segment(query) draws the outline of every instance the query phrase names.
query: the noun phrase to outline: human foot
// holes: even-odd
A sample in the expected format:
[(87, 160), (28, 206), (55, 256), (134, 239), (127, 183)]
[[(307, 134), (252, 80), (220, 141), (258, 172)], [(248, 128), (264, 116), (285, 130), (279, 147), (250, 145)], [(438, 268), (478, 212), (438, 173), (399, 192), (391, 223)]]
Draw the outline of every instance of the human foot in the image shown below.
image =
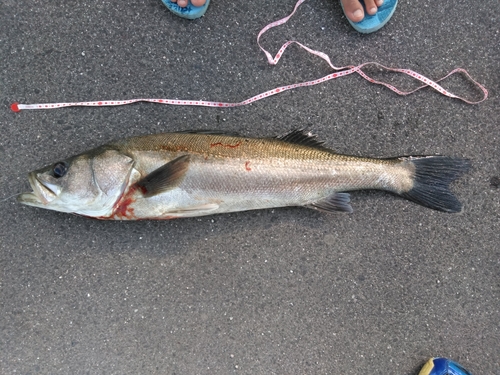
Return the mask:
[[(173, 3), (177, 3), (177, 5), (183, 8), (187, 6), (189, 2), (187, 1), (189, 0), (169, 0)], [(206, 0), (191, 0), (191, 4), (196, 7), (200, 7), (204, 5), (206, 2)]]
[(161, 0), (164, 4), (170, 11), (179, 16), (183, 18), (191, 19), (195, 19), (203, 16), (209, 6), (210, 0)]
[[(359, 0), (341, 0), (345, 15), (349, 19), (353, 22), (358, 22), (362, 21), (365, 16), (364, 9), (362, 5)], [(366, 10), (369, 15), (375, 15), (379, 7), (383, 4), (384, 0), (364, 0)], [(181, 1), (188, 1), (186, 0), (178, 0)]]
[(398, 0), (340, 0), (345, 14), (353, 28), (362, 33), (371, 33), (380, 29), (387, 23), (392, 16), (396, 8)]

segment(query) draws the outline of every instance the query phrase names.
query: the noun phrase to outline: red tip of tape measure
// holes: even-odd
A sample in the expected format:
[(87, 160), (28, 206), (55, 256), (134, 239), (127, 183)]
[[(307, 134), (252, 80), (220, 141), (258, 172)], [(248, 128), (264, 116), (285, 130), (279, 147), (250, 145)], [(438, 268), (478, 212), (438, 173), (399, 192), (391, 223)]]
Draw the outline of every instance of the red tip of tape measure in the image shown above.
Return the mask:
[(13, 103), (11, 106), (11, 110), (15, 112), (19, 112), (21, 111), (18, 106), (18, 103)]

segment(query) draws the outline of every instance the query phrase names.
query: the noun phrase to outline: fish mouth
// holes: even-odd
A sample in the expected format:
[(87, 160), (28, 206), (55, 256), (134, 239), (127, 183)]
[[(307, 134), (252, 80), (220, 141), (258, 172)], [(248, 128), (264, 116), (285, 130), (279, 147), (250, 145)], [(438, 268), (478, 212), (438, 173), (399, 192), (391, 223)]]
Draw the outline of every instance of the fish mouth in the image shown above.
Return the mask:
[(37, 177), (37, 172), (33, 172), (28, 175), (29, 182), (33, 191), (20, 194), (17, 197), (18, 202), (26, 205), (38, 207), (47, 205), (57, 197), (56, 193), (44, 184)]

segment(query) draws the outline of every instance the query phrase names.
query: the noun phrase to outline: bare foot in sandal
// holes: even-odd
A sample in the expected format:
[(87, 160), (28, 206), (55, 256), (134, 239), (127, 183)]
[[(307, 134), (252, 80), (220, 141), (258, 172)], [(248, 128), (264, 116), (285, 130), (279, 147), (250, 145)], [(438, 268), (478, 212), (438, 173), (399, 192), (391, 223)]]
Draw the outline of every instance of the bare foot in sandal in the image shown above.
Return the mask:
[[(364, 9), (362, 5), (359, 0), (341, 0), (344, 10), (345, 14), (351, 21), (356, 22), (360, 22), (365, 16)], [(379, 7), (383, 4), (383, 0), (364, 0), (366, 10), (369, 15), (375, 15)], [(181, 1), (186, 1), (184, 0), (178, 0)]]

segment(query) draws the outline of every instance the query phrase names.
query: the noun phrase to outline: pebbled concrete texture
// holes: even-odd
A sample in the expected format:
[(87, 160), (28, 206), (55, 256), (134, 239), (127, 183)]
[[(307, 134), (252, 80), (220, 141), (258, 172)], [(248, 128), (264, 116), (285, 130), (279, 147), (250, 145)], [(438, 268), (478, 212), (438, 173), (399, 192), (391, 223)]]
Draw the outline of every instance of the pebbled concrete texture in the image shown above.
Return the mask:
[[(430, 356), (444, 356), (458, 361), (474, 374), (500, 374), (500, 268), (499, 2), (455, 0), (409, 2), (401, 0), (391, 21), (377, 33), (361, 36), (350, 27), (336, 0), (307, 0), (288, 24), (265, 33), (261, 43), (273, 54), (287, 39), (295, 39), (330, 56), (337, 67), (373, 60), (392, 67), (410, 68), (436, 80), (458, 66), (464, 68), (489, 90), (489, 98), (479, 105), (469, 105), (425, 89), (404, 98), (353, 75), (308, 88), (300, 88), (243, 107), (228, 109), (141, 104), (103, 108), (74, 108), (14, 113), (8, 108), (12, 102), (28, 103), (123, 99), (142, 97), (239, 101), (274, 87), (320, 77), (332, 71), (323, 61), (292, 45), (277, 66), (269, 66), (255, 41), (259, 29), (291, 12), (295, 0), (257, 2), (213, 0), (204, 18), (189, 22), (172, 15), (159, 0), (126, 1), (60, 1), (41, 2), (2, 0), (0, 8), (0, 199), (28, 189), (26, 172), (117, 138), (142, 134), (191, 129), (225, 130), (251, 136), (273, 136), (298, 127), (309, 127), (339, 153), (373, 156), (440, 154), (471, 158), (473, 170), (452, 186), (464, 206), (463, 214), (441, 214), (379, 191), (352, 193), (353, 214), (330, 215), (301, 208), (286, 208), (162, 222), (103, 222), (19, 205), (14, 199), (0, 201), (0, 374), (416, 374)], [(442, 85), (472, 99), (482, 95), (460, 76), (447, 79)], [(409, 89), (417, 86), (413, 81), (369, 69), (373, 74)]]

